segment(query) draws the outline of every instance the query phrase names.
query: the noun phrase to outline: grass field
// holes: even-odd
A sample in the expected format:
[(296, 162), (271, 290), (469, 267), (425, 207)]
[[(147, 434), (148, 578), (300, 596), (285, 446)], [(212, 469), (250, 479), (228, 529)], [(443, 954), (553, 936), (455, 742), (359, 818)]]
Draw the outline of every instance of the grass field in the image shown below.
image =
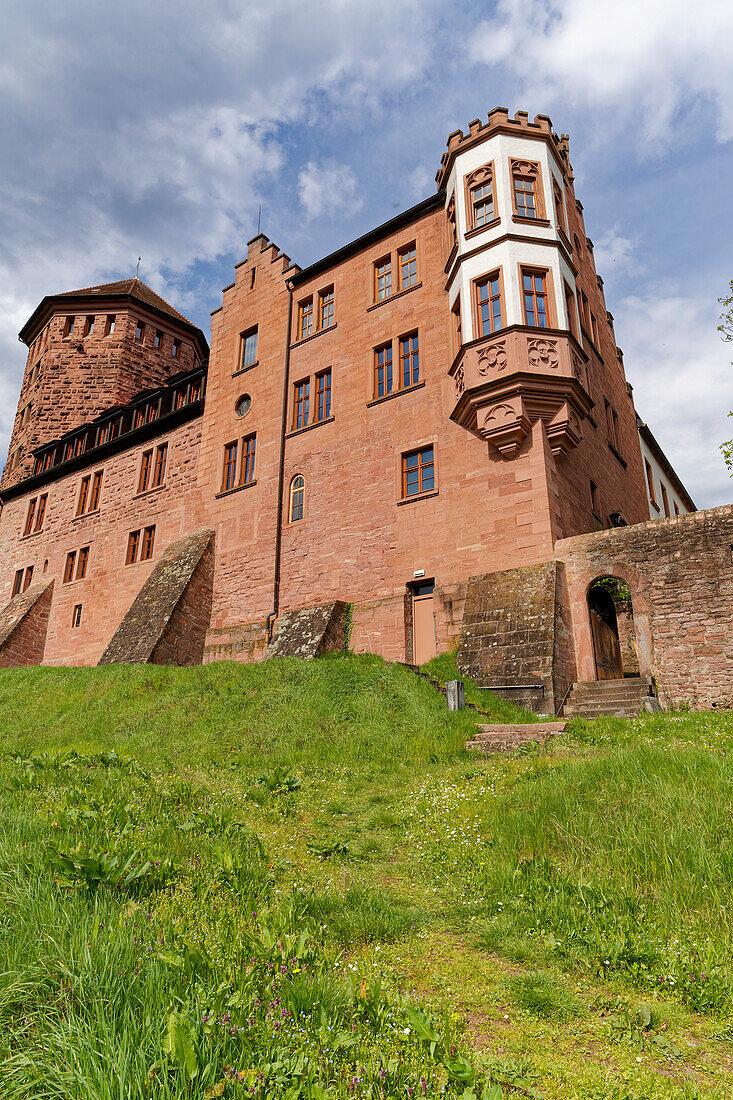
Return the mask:
[[(475, 760), (462, 751), (476, 716), (447, 713), (442, 697), (412, 674), (375, 658), (342, 655), (307, 663), (285, 660), (252, 667), (224, 663), (200, 668), (35, 669), (0, 671), (0, 1097), (118, 1100), (177, 1097), (333, 1098), (426, 1096), (616, 1100), (731, 1097), (733, 1073), (733, 714), (688, 713), (575, 723), (549, 747)], [(497, 721), (521, 720), (522, 712), (468, 685)], [(429, 670), (443, 681), (455, 674), (451, 658), (442, 657)]]

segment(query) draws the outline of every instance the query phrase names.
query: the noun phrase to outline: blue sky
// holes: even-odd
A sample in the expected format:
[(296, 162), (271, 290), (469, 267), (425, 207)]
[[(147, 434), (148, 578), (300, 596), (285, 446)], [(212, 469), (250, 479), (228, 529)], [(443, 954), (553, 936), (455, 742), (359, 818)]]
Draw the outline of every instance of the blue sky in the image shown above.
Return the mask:
[(263, 207), (262, 230), (303, 266), (431, 193), (447, 135), (498, 105), (550, 115), (557, 130), (570, 133), (576, 184), (639, 412), (654, 432), (700, 507), (731, 502), (733, 488), (716, 445), (733, 434), (732, 349), (718, 338), (718, 302), (733, 275), (733, 65), (733, 5), (727, 0), (611, 0), (602, 6), (585, 0), (408, 0), (210, 1), (130, 0), (123, 6), (71, 0), (64, 5), (38, 0), (5, 0), (0, 79), (0, 461), (4, 461), (26, 358), (16, 334), (43, 295), (131, 274), (140, 255), (142, 277), (208, 332), (209, 318), (256, 228), (258, 205)]

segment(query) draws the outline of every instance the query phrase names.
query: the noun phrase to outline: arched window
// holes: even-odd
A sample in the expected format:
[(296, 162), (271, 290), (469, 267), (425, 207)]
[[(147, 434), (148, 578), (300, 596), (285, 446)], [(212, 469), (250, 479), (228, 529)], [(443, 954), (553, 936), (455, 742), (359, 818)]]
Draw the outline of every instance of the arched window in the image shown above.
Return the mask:
[(305, 491), (305, 478), (301, 475), (296, 475), (291, 482), (290, 495), (290, 522), (295, 522), (304, 518)]

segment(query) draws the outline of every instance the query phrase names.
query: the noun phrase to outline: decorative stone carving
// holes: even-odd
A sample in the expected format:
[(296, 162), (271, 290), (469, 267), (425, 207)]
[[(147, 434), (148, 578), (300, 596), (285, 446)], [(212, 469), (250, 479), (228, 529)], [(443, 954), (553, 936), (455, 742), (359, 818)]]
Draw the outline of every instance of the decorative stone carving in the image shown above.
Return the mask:
[(520, 160), (512, 160), (512, 173), (528, 177), (537, 177), (537, 165), (531, 162)]
[(584, 375), (583, 362), (576, 352), (571, 350), (571, 357), (573, 373), (576, 378), (583, 384), (584, 382)]
[(456, 397), (458, 398), (463, 393), (465, 384), (465, 376), (463, 366), (459, 366), (455, 374)]
[(506, 369), (508, 361), (505, 341), (501, 340), (489, 346), (481, 351), (478, 357), (477, 364), (477, 370), (480, 375), (484, 377), (490, 373), (496, 372), (500, 372)]
[(534, 369), (558, 369), (560, 364), (557, 348), (557, 341), (542, 338), (528, 340), (528, 358), (530, 367)]

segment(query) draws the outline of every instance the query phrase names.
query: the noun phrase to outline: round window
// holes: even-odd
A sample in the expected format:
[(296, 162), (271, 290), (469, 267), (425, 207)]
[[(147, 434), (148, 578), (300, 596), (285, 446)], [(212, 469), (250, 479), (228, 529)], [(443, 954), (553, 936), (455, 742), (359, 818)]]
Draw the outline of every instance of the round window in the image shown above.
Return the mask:
[(250, 410), (251, 406), (251, 398), (247, 393), (238, 399), (235, 407), (236, 415), (241, 418), (246, 416)]

